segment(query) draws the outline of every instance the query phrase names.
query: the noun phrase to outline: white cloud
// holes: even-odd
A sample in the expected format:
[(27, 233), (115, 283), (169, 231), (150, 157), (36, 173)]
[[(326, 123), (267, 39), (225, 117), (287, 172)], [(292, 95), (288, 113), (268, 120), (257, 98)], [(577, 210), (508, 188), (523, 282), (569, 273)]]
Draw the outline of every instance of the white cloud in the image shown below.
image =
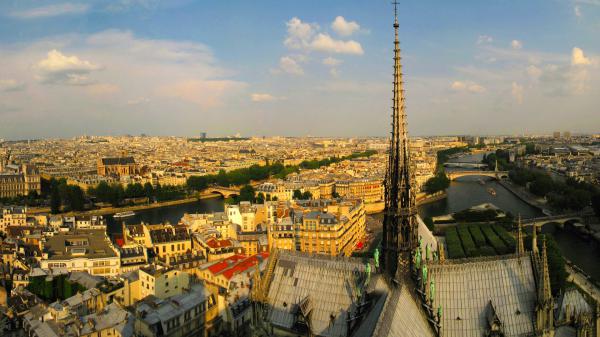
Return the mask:
[(287, 35), (283, 45), (290, 49), (301, 50), (305, 52), (316, 51), (330, 53), (352, 54), (361, 55), (364, 53), (361, 44), (353, 40), (339, 40), (332, 38), (329, 34), (323, 33), (319, 33), (320, 25), (302, 22), (299, 18), (294, 17), (286, 23), (287, 29)]
[(460, 92), (482, 93), (485, 92), (485, 88), (479, 84), (476, 83), (471, 81), (455, 81), (451, 83), (450, 88), (455, 91)]
[(179, 98), (179, 99), (196, 104), (204, 109), (214, 108), (222, 105), (223, 103), (222, 97), (228, 92), (241, 89), (245, 85), (239, 82), (228, 80), (204, 80), (190, 79), (166, 85), (157, 89), (157, 94), (169, 97)]
[(25, 89), (25, 83), (12, 79), (0, 79), (0, 92), (5, 92), (20, 91)]
[(492, 43), (493, 41), (493, 37), (486, 35), (480, 35), (477, 40), (477, 44), (481, 44)]
[(332, 38), (328, 34), (319, 33), (311, 43), (311, 47), (313, 50), (332, 53), (353, 54), (360, 55), (364, 54), (362, 47), (358, 42), (351, 40), (348, 41), (336, 40)]
[(96, 83), (90, 85), (86, 88), (89, 93), (93, 95), (100, 96), (107, 95), (111, 95), (119, 91), (120, 87), (118, 85), (106, 83)]
[(298, 17), (294, 17), (286, 23), (288, 35), (284, 41), (285, 46), (291, 49), (298, 49), (307, 48), (316, 31), (319, 27), (315, 24), (311, 24), (302, 22)]
[(574, 65), (588, 65), (592, 64), (592, 60), (591, 59), (586, 57), (584, 54), (583, 50), (577, 47), (572, 48), (571, 64)]
[(333, 67), (340, 65), (343, 62), (340, 60), (332, 57), (328, 57), (324, 59), (323, 59), (322, 63), (325, 65)]
[[(142, 131), (153, 134), (192, 134), (199, 123), (209, 123), (211, 128), (220, 128), (218, 122), (212, 119), (218, 112), (225, 111), (236, 114), (242, 101), (247, 100), (246, 84), (236, 79), (237, 73), (221, 64), (208, 46), (200, 43), (162, 39), (150, 39), (140, 38), (127, 31), (109, 30), (90, 35), (76, 35), (56, 36), (27, 43), (0, 43), (0, 59), (6, 78), (21, 80), (33, 77), (40, 79), (27, 84), (25, 95), (3, 95), (2, 100), (26, 114), (20, 120), (44, 119), (49, 121), (42, 127), (26, 124), (17, 119), (0, 123), (0, 131), (5, 137), (73, 135), (82, 133), (95, 134), (136, 133)], [(63, 85), (43, 85), (48, 82), (70, 84), (88, 84), (85, 86)], [(151, 99), (151, 104), (142, 104), (145, 97)], [(170, 123), (163, 123), (166, 115)]]
[(581, 7), (577, 5), (575, 6), (574, 7), (574, 13), (577, 17), (581, 17), (583, 15), (582, 12)]
[(40, 82), (50, 84), (86, 85), (93, 82), (89, 77), (89, 73), (100, 68), (101, 67), (88, 61), (82, 60), (76, 56), (67, 56), (55, 49), (47, 52), (47, 58), (40, 60), (35, 67), (37, 74), (37, 78)]
[(266, 93), (254, 93), (250, 95), (251, 101), (256, 102), (267, 102), (281, 100), (287, 99), (284, 97), (279, 97)]
[(279, 65), (277, 69), (271, 69), (271, 73), (276, 74), (285, 73), (295, 75), (303, 75), (304, 71), (300, 64), (293, 57), (289, 56), (285, 56), (280, 58)]
[(516, 50), (521, 49), (522, 49), (523, 45), (521, 41), (517, 40), (512, 40), (511, 43), (511, 47)]
[(148, 98), (144, 97), (136, 97), (138, 98), (131, 99), (126, 102), (128, 106), (129, 105), (137, 105), (144, 104), (150, 102), (150, 101)]
[(32, 19), (50, 17), (65, 15), (82, 14), (88, 11), (90, 7), (88, 4), (66, 3), (56, 4), (40, 7), (33, 8), (26, 10), (21, 11), (17, 11), (10, 13), (11, 16), (22, 19)]
[(522, 104), (523, 102), (524, 89), (522, 85), (521, 85), (516, 82), (512, 82), (512, 87), (511, 92), (513, 97), (518, 104)]
[(349, 36), (360, 29), (360, 25), (357, 22), (353, 21), (346, 21), (346, 19), (345, 18), (341, 16), (337, 16), (333, 22), (332, 21), (331, 27), (336, 33), (342, 36)]
[(526, 71), (528, 75), (531, 79), (536, 80), (542, 75), (543, 71), (538, 67), (534, 65), (529, 65), (526, 69)]
[(139, 7), (145, 9), (154, 9), (158, 7), (160, 0), (113, 0), (107, 5), (106, 10), (113, 12), (117, 12), (126, 11), (133, 7)]

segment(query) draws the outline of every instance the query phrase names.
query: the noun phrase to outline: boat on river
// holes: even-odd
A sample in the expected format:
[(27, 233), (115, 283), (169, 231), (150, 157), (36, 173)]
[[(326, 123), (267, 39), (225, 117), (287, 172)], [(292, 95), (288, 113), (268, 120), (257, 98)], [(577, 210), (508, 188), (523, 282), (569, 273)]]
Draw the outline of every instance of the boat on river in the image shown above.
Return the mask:
[(489, 188), (487, 189), (488, 193), (489, 193), (493, 196), (496, 196), (496, 192), (493, 188)]
[(127, 211), (125, 212), (119, 212), (115, 214), (114, 214), (113, 218), (117, 219), (121, 218), (125, 218), (134, 216), (136, 214), (132, 211)]

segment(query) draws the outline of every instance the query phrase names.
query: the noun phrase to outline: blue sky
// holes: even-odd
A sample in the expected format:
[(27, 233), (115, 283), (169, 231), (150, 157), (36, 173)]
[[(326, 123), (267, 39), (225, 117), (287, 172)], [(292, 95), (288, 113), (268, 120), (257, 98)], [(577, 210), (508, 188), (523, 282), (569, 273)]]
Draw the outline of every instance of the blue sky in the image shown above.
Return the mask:
[[(205, 130), (210, 135), (379, 136), (388, 134), (392, 70), (393, 12), (389, 1), (184, 1), (132, 0), (110, 1), (17, 1), (0, 1), (0, 138), (68, 137), (78, 135), (152, 134), (193, 136)], [(578, 132), (600, 132), (600, 0), (460, 1), (406, 0), (398, 7), (409, 126), (412, 135), (549, 133), (554, 130)]]

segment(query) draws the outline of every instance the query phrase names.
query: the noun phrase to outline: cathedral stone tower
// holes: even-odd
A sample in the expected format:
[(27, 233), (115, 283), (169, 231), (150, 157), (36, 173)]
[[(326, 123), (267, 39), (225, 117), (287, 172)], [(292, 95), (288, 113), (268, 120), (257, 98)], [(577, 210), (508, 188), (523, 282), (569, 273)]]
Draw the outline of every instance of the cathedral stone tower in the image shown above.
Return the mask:
[(411, 261), (411, 253), (418, 245), (415, 198), (416, 192), (412, 189), (415, 185), (413, 171), (411, 167), (403, 85), (401, 60), (398, 33), (397, 3), (395, 3), (395, 14), (394, 27), (395, 31), (394, 50), (394, 72), (392, 110), (392, 126), (388, 164), (385, 182), (385, 203), (382, 246), (383, 250), (383, 270), (388, 277), (394, 279), (400, 258), (405, 263)]

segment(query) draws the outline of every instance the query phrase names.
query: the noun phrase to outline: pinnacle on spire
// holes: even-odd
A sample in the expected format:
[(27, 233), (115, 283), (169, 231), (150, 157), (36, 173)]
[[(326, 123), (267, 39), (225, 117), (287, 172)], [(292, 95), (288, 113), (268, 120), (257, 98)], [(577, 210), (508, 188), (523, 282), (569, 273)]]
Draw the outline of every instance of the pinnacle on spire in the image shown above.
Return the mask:
[(554, 318), (553, 311), (554, 305), (551, 290), (547, 254), (546, 240), (543, 236), (542, 246), (542, 250), (538, 266), (537, 281), (537, 286), (538, 294), (537, 298), (536, 329), (541, 335), (545, 335), (544, 332), (549, 331), (554, 326)]
[(540, 301), (546, 302), (552, 299), (550, 283), (548, 262), (547, 255), (546, 239), (544, 235), (542, 245), (541, 261), (540, 262), (541, 266), (540, 285)]
[(525, 252), (523, 236), (522, 229), (521, 215), (519, 213), (518, 218), (517, 233), (516, 237), (517, 241), (516, 248), (516, 254), (519, 256), (524, 256)]
[(539, 252), (537, 244), (537, 227), (535, 223), (533, 223), (532, 238), (532, 251), (533, 253), (536, 258)]

